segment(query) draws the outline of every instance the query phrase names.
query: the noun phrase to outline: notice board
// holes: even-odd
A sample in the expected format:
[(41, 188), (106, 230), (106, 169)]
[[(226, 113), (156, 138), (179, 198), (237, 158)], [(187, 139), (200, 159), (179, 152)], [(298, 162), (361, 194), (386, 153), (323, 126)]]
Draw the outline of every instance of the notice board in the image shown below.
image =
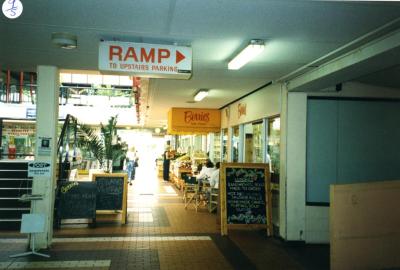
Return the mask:
[(92, 181), (96, 182), (97, 195), (96, 202), (96, 210), (122, 210), (122, 224), (126, 224), (127, 214), (127, 173), (103, 173), (101, 174), (92, 174)]
[(60, 199), (57, 213), (59, 219), (75, 219), (82, 218), (95, 219), (96, 215), (96, 182), (83, 182), (75, 181), (73, 182), (65, 182), (61, 184), (60, 183), (59, 198)]
[(270, 181), (269, 164), (243, 163), (222, 163), (220, 170), (221, 214), (221, 235), (227, 235), (228, 231), (228, 227), (233, 228), (247, 227), (250, 228), (266, 228), (268, 235), (272, 235), (272, 218)]

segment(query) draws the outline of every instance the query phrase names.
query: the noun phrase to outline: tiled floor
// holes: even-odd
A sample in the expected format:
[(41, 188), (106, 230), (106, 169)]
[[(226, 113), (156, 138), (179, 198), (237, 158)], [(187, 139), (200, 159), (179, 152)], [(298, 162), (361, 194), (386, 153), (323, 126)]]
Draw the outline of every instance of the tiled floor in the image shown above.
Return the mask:
[[(24, 252), (26, 248), (26, 240), (21, 239), (21, 235), (15, 232), (1, 232), (0, 245), (0, 269), (122, 269), (225, 269), (328, 269), (329, 257), (324, 257), (323, 261), (319, 260), (318, 268), (314, 268), (312, 263), (305, 264), (305, 255), (313, 259), (313, 252), (304, 252), (304, 246), (300, 253), (296, 253), (296, 249), (289, 249), (279, 240), (266, 237), (264, 232), (258, 231), (231, 231), (228, 238), (220, 236), (216, 214), (209, 214), (205, 207), (197, 212), (191, 208), (185, 210), (180, 193), (169, 184), (157, 178), (154, 169), (141, 167), (137, 172), (137, 178), (129, 188), (128, 203), (128, 224), (120, 225), (118, 217), (107, 215), (98, 218), (97, 228), (91, 228), (81, 224), (68, 224), (55, 231), (54, 239), (51, 249), (43, 252), (52, 255), (49, 259), (38, 257), (27, 257), (15, 259), (10, 259), (8, 255)], [(327, 247), (321, 247), (318, 254), (329, 254)]]

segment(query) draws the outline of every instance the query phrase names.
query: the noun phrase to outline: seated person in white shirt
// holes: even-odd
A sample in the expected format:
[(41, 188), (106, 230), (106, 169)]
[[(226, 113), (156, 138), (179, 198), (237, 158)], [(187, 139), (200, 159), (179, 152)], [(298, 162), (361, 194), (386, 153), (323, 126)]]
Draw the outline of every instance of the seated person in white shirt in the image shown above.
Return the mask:
[(208, 202), (210, 199), (211, 194), (211, 190), (212, 188), (217, 189), (219, 188), (219, 174), (220, 162), (217, 162), (215, 166), (215, 170), (212, 173), (209, 179), (210, 188), (207, 190), (206, 191), (206, 196)]
[(216, 169), (214, 169), (214, 164), (210, 161), (212, 160), (207, 160), (206, 164), (202, 168), (202, 169), (198, 175), (196, 177), (199, 184), (201, 184), (205, 182), (208, 182), (210, 177), (211, 177), (212, 172)]
[(217, 162), (215, 166), (215, 170), (211, 173), (211, 175), (209, 179), (210, 187), (218, 189), (219, 187), (219, 174), (220, 162)]

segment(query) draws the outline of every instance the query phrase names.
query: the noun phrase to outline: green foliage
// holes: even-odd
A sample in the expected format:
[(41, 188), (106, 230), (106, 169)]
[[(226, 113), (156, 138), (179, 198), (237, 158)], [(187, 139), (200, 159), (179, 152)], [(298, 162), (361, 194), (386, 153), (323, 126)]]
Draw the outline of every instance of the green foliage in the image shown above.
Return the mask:
[(92, 152), (94, 156), (99, 162), (101, 168), (105, 168), (106, 171), (111, 171), (114, 161), (119, 160), (125, 156), (128, 150), (128, 146), (125, 142), (121, 142), (121, 138), (117, 134), (117, 130), (116, 126), (117, 122), (117, 116), (111, 117), (106, 125), (101, 124), (100, 132), (101, 131), (100, 137), (97, 135), (94, 129), (86, 125), (82, 124), (78, 125), (79, 138), (78, 142), (78, 146), (83, 147)]
[(78, 133), (79, 137), (78, 142), (78, 147), (86, 149), (92, 153), (95, 158), (99, 161), (100, 167), (101, 168), (103, 168), (105, 160), (104, 149), (103, 143), (99, 137), (96, 134), (95, 130), (88, 126), (83, 124), (78, 124)]

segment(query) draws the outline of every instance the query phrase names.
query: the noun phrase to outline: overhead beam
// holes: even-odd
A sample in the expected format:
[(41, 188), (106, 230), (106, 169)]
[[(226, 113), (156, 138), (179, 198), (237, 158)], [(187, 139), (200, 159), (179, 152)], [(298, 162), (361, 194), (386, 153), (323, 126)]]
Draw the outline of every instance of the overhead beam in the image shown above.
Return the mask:
[(312, 70), (286, 81), (288, 91), (313, 91), (329, 87), (339, 83), (354, 79), (373, 72), (399, 64), (400, 54), (400, 28), (394, 31), (374, 40), (351, 51), (335, 58), (317, 67)]

